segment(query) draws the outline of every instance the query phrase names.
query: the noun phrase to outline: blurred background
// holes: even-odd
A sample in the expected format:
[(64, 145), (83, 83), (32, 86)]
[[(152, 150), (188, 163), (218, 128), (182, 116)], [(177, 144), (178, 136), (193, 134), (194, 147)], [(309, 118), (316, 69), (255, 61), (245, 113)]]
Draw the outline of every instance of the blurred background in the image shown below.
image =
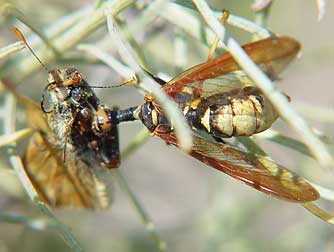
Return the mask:
[[(301, 206), (281, 201), (260, 193), (197, 161), (159, 140), (151, 138), (121, 162), (120, 170), (141, 204), (152, 220), (161, 239), (167, 243), (167, 251), (334, 251), (334, 228), (311, 214)], [(292, 98), (292, 106), (302, 114), (311, 126), (323, 132), (329, 141), (333, 140), (334, 103), (333, 86), (334, 52), (333, 42), (334, 6), (329, 0), (323, 19), (319, 22), (316, 1), (293, 1), (281, 0), (272, 2), (268, 18), (268, 28), (275, 33), (296, 38), (303, 45), (301, 54), (282, 75), (277, 85)], [(208, 49), (204, 44), (162, 16), (170, 14), (164, 9), (157, 10), (162, 14), (142, 29), (134, 30), (144, 11), (153, 1), (137, 1), (122, 10), (117, 19), (123, 33), (132, 33), (129, 40), (145, 60), (147, 67), (153, 72), (173, 76), (190, 67), (206, 60)], [(157, 246), (148, 233), (128, 197), (115, 181), (113, 203), (109, 211), (101, 212), (56, 210), (55, 214), (65, 224), (70, 227), (74, 235), (86, 251), (157, 251)], [(2, 221), (0, 225), (0, 251), (71, 251), (56, 231), (34, 228)], [(9, 2), (22, 12), (27, 20), (44, 31), (51, 32), (52, 24), (60, 25), (59, 21), (81, 10), (85, 11), (95, 7), (96, 2), (87, 0), (77, 1), (28, 0)], [(19, 52), (1, 60), (1, 78), (10, 79), (17, 87), (18, 91), (38, 101), (47, 76), (43, 69), (34, 68), (35, 60), (26, 52)], [(53, 61), (42, 53), (41, 57), (48, 66), (60, 68), (75, 65), (91, 85), (107, 85), (119, 83), (122, 79), (118, 74), (91, 55), (78, 50), (78, 46), (74, 45), (64, 51), (61, 60)], [(28, 198), (13, 173), (7, 172), (6, 152), (2, 152), (0, 172), (0, 212), (22, 216), (42, 221), (46, 218)], [(333, 188), (333, 173), (324, 170), (312, 159), (279, 145), (263, 141), (259, 143), (277, 162), (321, 185)], [(143, 94), (130, 87), (97, 90), (98, 96), (107, 104), (125, 108), (143, 103)], [(212, 8), (219, 10), (225, 8), (235, 15), (254, 20), (253, 1), (207, 1)], [(77, 44), (88, 43), (99, 45), (114, 56), (118, 57), (108, 40), (106, 24), (101, 21), (87, 36), (83, 36)], [(18, 40), (11, 30), (12, 25), (18, 25), (29, 37), (31, 30), (13, 18), (3, 15), (0, 19), (0, 47), (5, 46)], [(120, 126), (121, 149), (127, 147), (143, 128), (139, 123), (128, 123)], [(227, 26), (228, 31), (242, 43), (251, 40), (250, 35), (235, 27)], [(298, 135), (280, 120), (272, 127), (298, 139)], [(23, 112), (18, 110), (19, 126), (24, 125)], [(94, 16), (86, 15), (76, 22), (85, 22)], [(18, 58), (29, 56), (30, 61), (17, 63)], [(185, 9), (199, 20), (200, 16), (190, 9)], [(18, 145), (23, 153), (26, 146), (24, 141)], [(8, 2), (1, 1), (2, 8)], [(37, 43), (32, 39), (32, 47), (39, 49), (33, 46)], [(57, 36), (66, 34), (66, 29)]]

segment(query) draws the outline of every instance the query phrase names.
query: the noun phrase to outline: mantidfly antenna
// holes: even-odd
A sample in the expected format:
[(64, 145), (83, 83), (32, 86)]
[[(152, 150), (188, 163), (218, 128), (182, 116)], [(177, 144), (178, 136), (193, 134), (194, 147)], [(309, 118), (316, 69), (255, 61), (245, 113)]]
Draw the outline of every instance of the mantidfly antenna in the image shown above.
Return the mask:
[(137, 86), (138, 84), (138, 80), (137, 76), (133, 75), (135, 76), (132, 76), (131, 78), (124, 80), (121, 84), (108, 86), (95, 86), (89, 85), (90, 88), (112, 88), (126, 86)]
[(21, 41), (22, 41), (31, 52), (33, 55), (38, 61), (44, 69), (48, 72), (49, 72), (48, 68), (46, 66), (37, 55), (32, 49), (26, 40), (23, 34), (18, 28), (14, 26), (13, 30)]
[[(33, 50), (28, 43), (25, 38), (23, 34), (18, 28), (14, 26), (13, 30), (18, 37), (26, 46), (37, 60), (41, 65), (47, 72), (50, 72), (48, 68), (46, 66)], [(137, 76), (134, 75), (134, 76), (122, 82), (122, 84), (109, 86), (88, 86), (91, 88), (111, 88), (120, 87), (125, 85), (129, 85), (129, 86), (133, 85), (134, 86), (138, 85), (138, 81), (139, 83)]]

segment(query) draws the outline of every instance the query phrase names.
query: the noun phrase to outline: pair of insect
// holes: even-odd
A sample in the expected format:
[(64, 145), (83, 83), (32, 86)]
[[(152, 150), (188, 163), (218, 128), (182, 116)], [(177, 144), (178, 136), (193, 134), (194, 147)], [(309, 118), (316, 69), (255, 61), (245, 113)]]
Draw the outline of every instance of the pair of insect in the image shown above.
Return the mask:
[[(173, 124), (169, 122), (154, 96), (146, 94), (144, 103), (138, 106), (122, 110), (109, 108), (101, 102), (78, 71), (74, 69), (59, 69), (49, 71), (48, 83), (43, 91), (41, 102), (42, 112), (38, 105), (28, 100), (20, 99), (29, 105), (28, 118), (36, 129), (24, 157), (24, 165), (27, 173), (41, 198), (50, 205), (57, 208), (96, 208), (105, 209), (109, 206), (108, 186), (96, 172), (100, 173), (119, 166), (120, 160), (118, 137), (118, 126), (121, 122), (139, 120), (144, 124), (153, 136), (157, 136), (169, 144), (178, 145), (173, 129)], [(189, 69), (167, 82), (160, 81), (162, 90), (178, 104), (184, 115), (186, 120), (194, 131), (193, 142), (189, 155), (210, 166), (241, 181), (255, 189), (283, 200), (299, 203), (312, 202), (320, 197), (318, 191), (305, 180), (287, 169), (264, 157), (249, 153), (219, 140), (223, 138), (237, 136), (250, 136), (268, 129), (279, 116), (272, 105), (258, 88), (251, 86), (252, 82), (242, 70), (230, 54), (226, 53)], [(300, 44), (292, 38), (275, 36), (245, 45), (242, 47), (257, 65), (270, 76), (277, 76), (299, 52)], [(201, 130), (212, 136), (214, 141), (196, 135)], [(21, 39), (30, 48), (23, 36), (17, 31)]]

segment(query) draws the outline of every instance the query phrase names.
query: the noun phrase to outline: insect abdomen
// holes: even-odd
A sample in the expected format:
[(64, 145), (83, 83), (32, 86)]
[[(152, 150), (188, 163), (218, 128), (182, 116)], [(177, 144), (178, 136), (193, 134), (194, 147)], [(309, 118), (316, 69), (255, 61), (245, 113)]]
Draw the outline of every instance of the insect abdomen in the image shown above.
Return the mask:
[(208, 133), (218, 137), (249, 136), (263, 131), (269, 128), (274, 121), (279, 117), (272, 105), (264, 96), (258, 88), (249, 86), (241, 89), (235, 89), (229, 92), (223, 93), (218, 93), (208, 97), (197, 99), (191, 102), (190, 106), (186, 106), (184, 112), (189, 123), (194, 129), (207, 131)]

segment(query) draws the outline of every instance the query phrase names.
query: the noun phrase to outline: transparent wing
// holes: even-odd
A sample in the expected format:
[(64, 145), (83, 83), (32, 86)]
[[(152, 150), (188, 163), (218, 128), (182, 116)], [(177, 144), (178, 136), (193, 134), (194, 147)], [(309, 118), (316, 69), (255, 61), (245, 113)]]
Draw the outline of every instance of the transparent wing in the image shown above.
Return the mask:
[[(212, 142), (193, 135), (193, 146), (191, 151), (189, 154), (200, 161), (214, 168), (231, 176), (260, 191), (278, 198), (288, 201), (300, 203), (313, 201), (318, 199), (320, 196), (316, 189), (314, 188), (301, 177), (297, 175), (285, 168), (266, 158), (249, 153), (248, 153), (228, 144)], [(157, 135), (168, 143), (178, 146), (174, 134)]]
[[(240, 68), (238, 64), (230, 54), (226, 53), (213, 59), (189, 69), (174, 78), (163, 86), (163, 90), (170, 96), (173, 97), (182, 91), (183, 87), (188, 86), (197, 86), (204, 81), (204, 90), (208, 89), (208, 94), (226, 91), (226, 87), (234, 85), (239, 86), (248, 85), (251, 81)], [(254, 62), (273, 79), (275, 79), (278, 75), (298, 53), (300, 49), (300, 43), (292, 38), (286, 37), (272, 37), (244, 45), (243, 48)], [(221, 86), (224, 90), (219, 91)]]
[(203, 98), (219, 93), (228, 92), (232, 90), (237, 88), (241, 88), (247, 86), (253, 86), (255, 85), (253, 81), (249, 78), (245, 72), (241, 70), (238, 70), (233, 72), (210, 79), (207, 79), (202, 81), (198, 81), (191, 83), (185, 85), (185, 87), (190, 88), (195, 90), (199, 87), (201, 87), (201, 91), (200, 96)]

